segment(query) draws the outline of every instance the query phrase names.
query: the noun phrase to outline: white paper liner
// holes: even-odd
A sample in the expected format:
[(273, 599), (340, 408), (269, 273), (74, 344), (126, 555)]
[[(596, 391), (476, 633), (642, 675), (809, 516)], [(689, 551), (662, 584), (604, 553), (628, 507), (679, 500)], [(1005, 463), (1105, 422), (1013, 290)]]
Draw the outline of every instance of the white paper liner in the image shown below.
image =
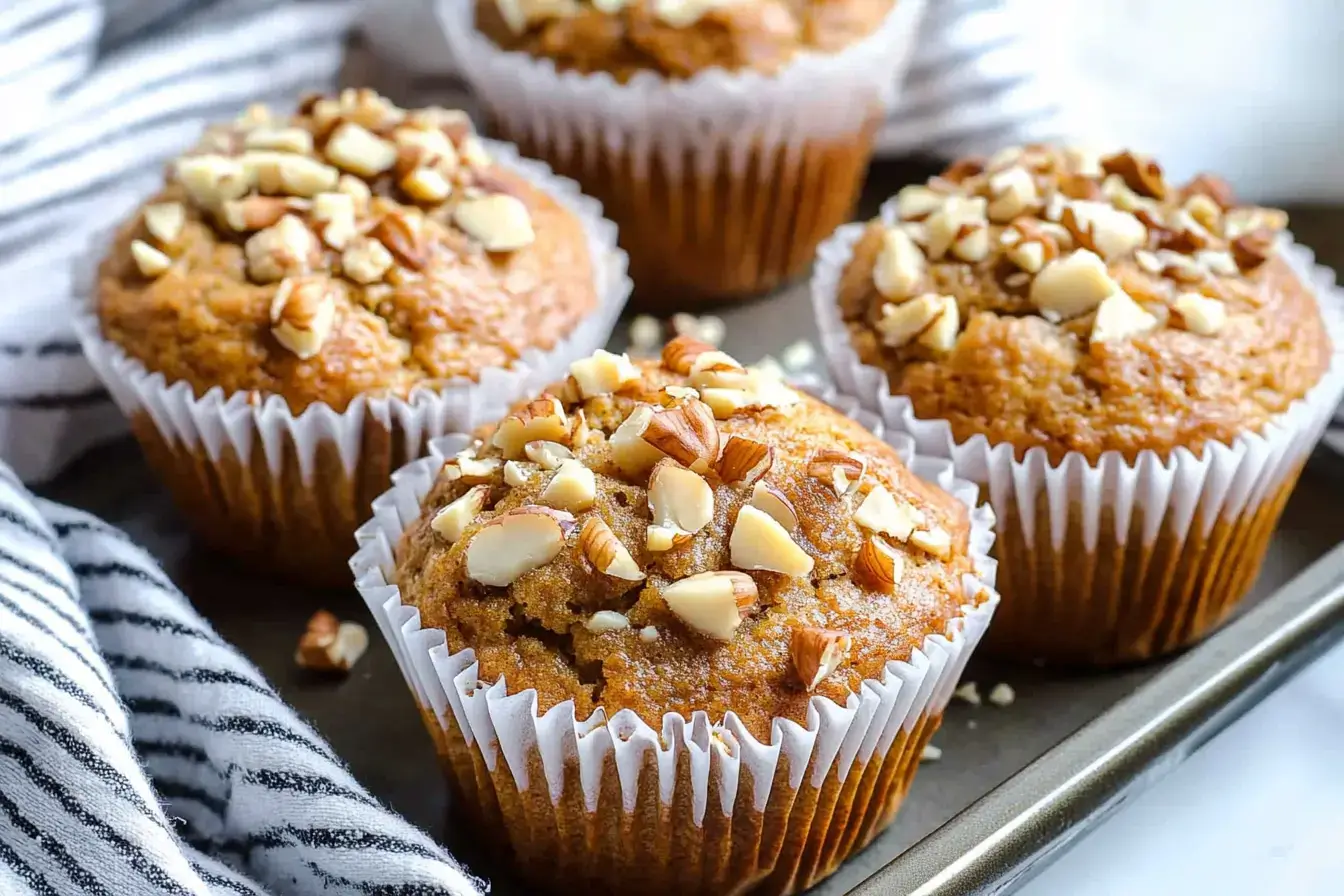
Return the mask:
[(498, 419), (513, 402), (565, 376), (569, 364), (605, 345), (632, 290), (626, 254), (616, 246), (616, 226), (602, 216), (601, 203), (583, 194), (572, 180), (555, 175), (544, 163), (520, 157), (513, 145), (487, 140), (486, 144), (495, 161), (542, 188), (582, 221), (593, 265), (598, 305), (550, 350), (529, 349), (509, 368), (485, 368), (476, 380), (462, 377), (433, 388), (419, 387), (406, 398), (356, 396), (342, 413), (319, 401), (295, 415), (281, 396), (272, 395), (255, 404), (247, 391), (228, 395), (218, 386), (197, 397), (185, 380), (169, 384), (161, 373), (149, 371), (114, 342), (103, 338), (93, 304), (96, 298), (96, 273), (108, 240), (96, 240), (76, 286), (75, 329), (88, 360), (126, 417), (144, 411), (168, 440), (194, 449), (201, 445), (214, 463), (231, 447), (242, 464), (247, 464), (254, 444), (260, 445), (272, 474), (279, 474), (287, 444), (293, 445), (305, 484), (312, 480), (319, 444), (335, 443), (347, 475), (357, 468), (367, 415), (404, 435), (403, 451), (416, 454), (422, 441), (450, 432), (465, 431)]
[[(1034, 547), (1037, 501), (1044, 492), (1049, 507), (1051, 548), (1061, 550), (1069, 530), (1071, 510), (1089, 553), (1097, 546), (1104, 514), (1113, 514), (1113, 531), (1126, 534), (1137, 517), (1143, 546), (1153, 545), (1161, 531), (1176, 539), (1207, 535), (1218, 520), (1231, 521), (1256, 509), (1292, 476), (1320, 438), (1344, 392), (1344, 292), (1336, 286), (1334, 271), (1314, 264), (1310, 250), (1285, 238), (1280, 248), (1289, 264), (1314, 290), (1334, 350), (1330, 366), (1316, 386), (1258, 433), (1243, 433), (1231, 444), (1209, 443), (1199, 455), (1180, 447), (1164, 460), (1153, 450), (1141, 452), (1131, 464), (1118, 452), (1106, 452), (1091, 466), (1080, 453), (1071, 453), (1052, 466), (1043, 447), (1032, 448), (1018, 461), (1010, 444), (992, 445), (982, 434), (957, 444), (947, 421), (916, 418), (908, 397), (890, 394), (885, 370), (860, 362), (837, 303), (840, 279), (866, 224), (845, 225), (819, 247), (811, 282), (811, 298), (824, 353), (839, 392), (856, 397), (862, 406), (879, 414), (886, 427), (912, 435), (918, 453), (952, 459), (957, 476), (988, 486), (990, 501), (1004, 522), (1005, 509), (1014, 505), (1026, 547)], [(882, 209), (884, 219), (892, 219), (890, 204)], [(1202, 528), (1191, 531), (1196, 519)]]
[(642, 70), (622, 85), (606, 72), (590, 74), (557, 70), (552, 60), (500, 48), (474, 27), (475, 4), (469, 0), (438, 0), (437, 8), (458, 68), (493, 115), (508, 123), (511, 133), (528, 132), (566, 158), (572, 148), (604, 145), (609, 153), (633, 152), (635, 166), (648, 165), (652, 148), (660, 153), (671, 177), (689, 154), (695, 166), (707, 172), (718, 169), (726, 149), (735, 175), (745, 168), (755, 142), (798, 147), (810, 139), (852, 135), (860, 131), (872, 115), (873, 103), (888, 107), (909, 62), (926, 0), (898, 0), (876, 32), (835, 53), (801, 53), (776, 74), (709, 69), (681, 81)]
[[(394, 549), (406, 527), (420, 515), (420, 505), (445, 460), (472, 441), (468, 435), (447, 436), (430, 443), (430, 454), (393, 474), (393, 487), (373, 503), (373, 517), (355, 533), (359, 549), (350, 562), (356, 583), (421, 707), (431, 709), (446, 732), (450, 713), (468, 744), (476, 744), (491, 772), (502, 757), (521, 793), (529, 788), (528, 754), (538, 747), (553, 804), (562, 796), (566, 757), (577, 755), (587, 810), (596, 810), (603, 759), (612, 752), (620, 777), (625, 811), (634, 811), (645, 751), (656, 755), (662, 803), (671, 804), (680, 752), (687, 751), (692, 768), (695, 822), (702, 823), (708, 799), (711, 745), (716, 738), (721, 744), (721, 812), (731, 816), (741, 770), (751, 771), (755, 785), (752, 810), (762, 811), (768, 802), (777, 764), (788, 761), (790, 787), (797, 790), (811, 759), (811, 785), (818, 788), (832, 769), (842, 784), (856, 761), (865, 765), (874, 754), (884, 755), (901, 731), (911, 731), (923, 716), (944, 710), (965, 665), (989, 623), (999, 599), (993, 588), (996, 562), (987, 556), (993, 542), (993, 511), (986, 505), (976, 506), (978, 491), (973, 484), (953, 478), (949, 462), (915, 456), (910, 438), (898, 434), (886, 437), (914, 473), (937, 483), (972, 508), (971, 550), (978, 574), (963, 577), (967, 604), (944, 634), (929, 636), (908, 662), (889, 662), (881, 680), (865, 680), (843, 707), (822, 696), (810, 699), (806, 727), (784, 718), (773, 719), (769, 744), (759, 742), (732, 712), (716, 724), (703, 712), (664, 715), (659, 730), (628, 709), (607, 718), (601, 707), (586, 720), (576, 720), (573, 701), (566, 701), (539, 715), (534, 689), (508, 695), (504, 678), (492, 684), (478, 681), (479, 669), (472, 648), (449, 654), (443, 630), (421, 628), (418, 609), (402, 604), (397, 586), (389, 583), (394, 573)], [(851, 400), (839, 399), (839, 410), (882, 434), (881, 423)], [(984, 590), (991, 596), (976, 606), (973, 601)]]

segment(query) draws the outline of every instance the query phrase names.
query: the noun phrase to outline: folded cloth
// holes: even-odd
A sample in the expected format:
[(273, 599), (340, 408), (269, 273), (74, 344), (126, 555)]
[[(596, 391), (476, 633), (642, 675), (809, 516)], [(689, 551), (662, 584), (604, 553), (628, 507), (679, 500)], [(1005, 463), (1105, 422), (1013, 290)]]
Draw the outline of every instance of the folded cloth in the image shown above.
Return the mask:
[(148, 555), (118, 530), (87, 514), (36, 498), (0, 463), (0, 893), (10, 896), (169, 894), (476, 894), (485, 890), (430, 839), (381, 805), (355, 782), (328, 745), (284, 704), (260, 673), (212, 630)]

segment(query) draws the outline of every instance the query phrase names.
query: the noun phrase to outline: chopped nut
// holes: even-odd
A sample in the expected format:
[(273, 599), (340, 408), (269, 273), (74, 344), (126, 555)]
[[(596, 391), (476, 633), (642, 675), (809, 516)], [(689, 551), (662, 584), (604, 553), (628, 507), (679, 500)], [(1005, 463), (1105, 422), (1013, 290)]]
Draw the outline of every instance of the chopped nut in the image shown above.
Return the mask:
[(430, 522), (431, 529), (451, 545), (459, 540), (466, 529), (480, 513), (489, 496), (490, 490), (489, 485), (476, 485), (437, 512)]
[(663, 589), (662, 596), (671, 611), (691, 628), (707, 636), (722, 640), (729, 640), (741, 622), (752, 610), (758, 597), (757, 586), (751, 577), (741, 572), (725, 570), (700, 573), (674, 582)]
[(1203, 228), (1209, 232), (1218, 232), (1221, 228), (1221, 219), (1222, 211), (1217, 202), (1205, 194), (1197, 193), (1188, 197), (1183, 207), (1184, 211)]
[(461, 138), (458, 147), (460, 159), (471, 168), (482, 169), (492, 165), (492, 160), (480, 138), (473, 134), (468, 134)]
[(1102, 301), (1098, 307), (1089, 340), (1095, 343), (1122, 341), (1155, 329), (1160, 323), (1157, 318), (1145, 310), (1127, 294), (1122, 291), (1117, 291)]
[(351, 239), (356, 236), (356, 211), (354, 198), (347, 194), (339, 192), (319, 193), (313, 200), (312, 217), (315, 222), (326, 224), (321, 230), (323, 241), (333, 249), (344, 249)]
[(620, 541), (607, 523), (597, 516), (590, 516), (584, 524), (579, 534), (579, 547), (586, 559), (599, 573), (628, 581), (641, 581), (646, 576), (636, 563), (628, 550)]
[(309, 197), (335, 189), (340, 175), (337, 169), (310, 157), (265, 150), (249, 150), (240, 157), (241, 164), (246, 172), (250, 183), (255, 183), (258, 189), (264, 193), (283, 194), (300, 197)]
[(646, 529), (646, 549), (652, 553), (662, 553), (684, 544), (691, 540), (691, 535), (674, 527), (649, 525)]
[(555, 508), (572, 512), (579, 512), (592, 506), (596, 497), (596, 482), (594, 472), (576, 459), (564, 460), (553, 475), (540, 497), (541, 502)]
[(399, 180), (399, 185), (404, 192), (414, 200), (427, 203), (441, 203), (452, 193), (452, 186), (438, 170), (431, 168), (417, 168)]
[(278, 285), (271, 308), (272, 333), (280, 344), (301, 359), (309, 359), (317, 354), (333, 328), (335, 316), (335, 299), (330, 281), (319, 277), (309, 278), (287, 278)]
[(953, 296), (938, 296), (940, 308), (938, 315), (933, 321), (917, 338), (918, 343), (936, 352), (945, 353), (952, 351), (956, 343), (960, 327), (960, 314), (958, 304)]
[(1179, 295), (1173, 304), (1173, 309), (1178, 313), (1185, 329), (1200, 335), (1211, 336), (1220, 331), (1226, 322), (1227, 315), (1224, 303), (1217, 299), (1207, 297), (1198, 293), (1189, 292)]
[(1262, 227), (1239, 234), (1231, 240), (1231, 253), (1239, 270), (1250, 272), (1264, 263), (1274, 251), (1275, 235), (1267, 228)]
[(379, 137), (360, 125), (349, 120), (337, 127), (329, 137), (324, 150), (325, 157), (338, 167), (362, 177), (374, 177), (392, 168), (397, 158), (397, 150), (395, 145)]
[(1160, 166), (1154, 161), (1129, 151), (1123, 152), (1104, 157), (1100, 160), (1101, 168), (1108, 174), (1117, 175), (1123, 179), (1127, 187), (1138, 195), (1159, 200), (1165, 199), (1167, 189)]
[(233, 230), (240, 232), (249, 232), (269, 227), (275, 224), (290, 211), (289, 199), (279, 197), (253, 194), (238, 200), (227, 200), (222, 205), (222, 216), (226, 224)]
[(881, 534), (889, 535), (904, 543), (916, 529), (924, 524), (924, 514), (910, 503), (903, 501), (898, 502), (885, 486), (878, 484), (869, 492), (854, 514), (855, 521), (859, 526)]
[(896, 196), (896, 205), (898, 217), (905, 221), (913, 221), (922, 220), (940, 208), (946, 199), (946, 196), (926, 186), (917, 184), (907, 186), (901, 189)]
[(739, 511), (730, 536), (729, 548), (732, 565), (740, 569), (770, 571), (796, 577), (808, 575), (813, 570), (814, 560), (790, 538), (788, 531), (768, 514), (749, 505), (744, 505)]
[(1141, 270), (1154, 275), (1162, 273), (1163, 264), (1155, 253), (1145, 250), (1139, 250), (1135, 252), (1135, 260)]
[(1193, 261), (1199, 266), (1211, 273), (1222, 276), (1235, 276), (1239, 271), (1231, 252), (1220, 250), (1204, 250), (1195, 253)]
[(274, 225), (259, 231), (251, 236), (244, 245), (249, 275), (254, 281), (261, 283), (273, 282), (292, 275), (306, 273), (309, 269), (311, 257), (316, 249), (315, 240), (312, 234), (299, 218), (293, 215), (285, 215)]
[(1075, 174), (1064, 174), (1059, 177), (1057, 186), (1059, 193), (1070, 199), (1079, 200), (1095, 200), (1103, 197), (1103, 192), (1099, 183), (1093, 178)]
[(931, 744), (928, 744), (923, 747), (920, 760), (922, 762), (931, 762), (941, 760), (943, 753), (941, 749)]
[(708, 471), (718, 459), (720, 447), (720, 436), (713, 411), (701, 401), (691, 400), (676, 407), (655, 412), (642, 432), (642, 438), (656, 449), (694, 472), (702, 474)]
[(311, 133), (303, 128), (291, 127), (274, 128), (270, 127), (259, 127), (245, 134), (243, 145), (248, 150), (270, 150), (307, 155), (313, 152), (313, 138)]
[(422, 221), (419, 217), (397, 213), (391, 213), (383, 216), (368, 235), (381, 242), (396, 258), (402, 264), (415, 271), (422, 270), (428, 260), (428, 246), (424, 235)]
[(970, 681), (958, 686), (953, 693), (953, 697), (972, 705), (981, 705), (982, 701), (976, 682)]
[(1213, 237), (1186, 209), (1175, 209), (1168, 213), (1161, 232), (1160, 247), (1184, 253), (1190, 253), (1208, 247)]
[(363, 626), (353, 622), (341, 622), (328, 611), (320, 610), (309, 619), (306, 629), (298, 643), (295, 655), (295, 663), (303, 668), (325, 672), (348, 671), (364, 654), (369, 644), (369, 637)]
[(912, 532), (908, 540), (910, 544), (940, 559), (945, 560), (950, 556), (952, 547), (951, 534), (941, 527), (934, 527), (930, 529), (917, 529)]
[(1146, 244), (1148, 233), (1142, 222), (1132, 214), (1117, 209), (1107, 202), (1075, 200), (1067, 204), (1061, 216), (1061, 222), (1069, 231), (1076, 245), (1095, 252), (1106, 258), (1119, 258)]
[(986, 200), (982, 197), (949, 196), (939, 209), (927, 219), (928, 237), (927, 254), (930, 259), (939, 260), (949, 253), (964, 261), (976, 262), (986, 258), (989, 248), (989, 234), (986, 213)]
[(180, 203), (174, 202), (147, 205), (142, 212), (144, 223), (149, 234), (163, 246), (173, 246), (180, 236), (185, 224), (185, 207)]
[(852, 637), (845, 633), (814, 627), (800, 627), (793, 631), (790, 648), (792, 664), (799, 680), (809, 692), (813, 691), (822, 681), (848, 662), (852, 648)]
[[(516, 461), (508, 461), (504, 464), (503, 473), (504, 482), (509, 486), (515, 488), (525, 485), (531, 480), (532, 472), (528, 467)], [(542, 444), (556, 444), (554, 443), (538, 443)]]
[(876, 258), (873, 273), (874, 284), (880, 294), (889, 299), (902, 299), (911, 295), (923, 277), (925, 266), (924, 254), (907, 233), (898, 228), (889, 228), (884, 232), (881, 248)]
[(799, 523), (796, 511), (785, 495), (768, 482), (760, 481), (754, 485), (750, 502), (751, 506), (767, 514), (788, 531), (795, 529)]
[(336, 191), (351, 198), (357, 214), (361, 214), (368, 210), (372, 196), (371, 191), (367, 183), (360, 179), (347, 174), (341, 174), (338, 178)]
[(569, 439), (569, 423), (562, 404), (553, 396), (544, 394), (539, 398), (530, 402), (501, 421), (492, 438), (492, 444), (502, 450), (506, 459), (518, 459), (524, 456), (525, 445), (529, 442), (539, 440), (558, 442)]
[(1060, 248), (1058, 242), (1035, 221), (1028, 218), (1020, 218), (1013, 221), (1011, 226), (1004, 231), (1004, 236), (1013, 239), (1005, 256), (1024, 271), (1033, 274), (1039, 272), (1045, 264), (1056, 259), (1059, 255)]
[(962, 157), (951, 163), (939, 176), (943, 180), (956, 184), (960, 184), (971, 178), (982, 174), (986, 169), (987, 161), (981, 157)]
[(903, 347), (916, 340), (951, 310), (955, 315), (956, 301), (951, 297), (927, 293), (898, 305), (886, 302), (881, 308), (882, 316), (875, 326), (883, 337), (884, 345), (895, 348)]
[(1235, 195), (1230, 185), (1223, 178), (1207, 173), (1201, 173), (1189, 182), (1183, 191), (1189, 197), (1200, 195), (1210, 198), (1222, 210), (1230, 209), (1236, 205)]
[(609, 441), (613, 460), (625, 475), (636, 477), (648, 472), (665, 454), (643, 439), (643, 434), (657, 410), (653, 406), (642, 404), (637, 406), (613, 433)]
[(653, 352), (662, 340), (663, 326), (657, 319), (647, 314), (635, 315), (629, 327), (629, 339), (631, 346), (638, 354), (643, 355)]
[(225, 201), (243, 196), (250, 189), (251, 181), (242, 164), (235, 158), (214, 154), (184, 157), (175, 164), (176, 176), (196, 204), (208, 208), (213, 208)]
[(701, 476), (679, 465), (671, 459), (665, 458), (655, 465), (651, 474), (647, 492), (648, 502), (654, 526), (667, 527), (692, 535), (700, 531), (713, 519), (714, 501), (713, 491)]
[(1007, 222), (1017, 217), (1035, 206), (1040, 201), (1035, 182), (1030, 173), (1023, 167), (1012, 167), (994, 174), (989, 178), (989, 188), (992, 198), (987, 207), (987, 214), (990, 219), (997, 222)]
[(530, 460), (536, 463), (544, 470), (554, 470), (558, 468), (566, 461), (574, 458), (574, 454), (567, 446), (554, 441), (540, 440), (528, 441), (524, 446), (524, 454)]
[(725, 444), (718, 465), (718, 471), (721, 478), (725, 483), (736, 485), (751, 486), (768, 473), (774, 463), (774, 449), (767, 444), (743, 437), (734, 435)]
[(493, 478), (495, 472), (500, 468), (502, 461), (498, 458), (476, 458), (474, 449), (467, 449), (457, 454), (454, 460), (446, 463), (443, 472), (456, 471), (456, 477), (450, 474), (450, 478), (459, 478), (468, 483), (488, 481)]
[(857, 452), (845, 452), (835, 449), (821, 449), (810, 458), (807, 467), (807, 475), (832, 487), (838, 497), (845, 497), (854, 494), (860, 485), (867, 468), (867, 458)]
[(453, 222), (490, 252), (510, 252), (531, 244), (535, 238), (529, 211), (522, 201), (508, 194), (497, 194), (474, 199), (466, 199), (457, 204), (453, 212)]
[(1000, 707), (1006, 707), (1012, 704), (1015, 700), (1015, 693), (1012, 687), (1006, 683), (1000, 682), (992, 688), (987, 698), (990, 703)]
[(343, 273), (356, 282), (363, 284), (375, 283), (381, 280), (393, 264), (393, 257), (383, 244), (374, 239), (360, 237), (349, 242), (342, 253), (341, 262)]
[(1047, 316), (1057, 320), (1070, 318), (1088, 312), (1100, 304), (1107, 297), (1119, 291), (1119, 286), (1111, 277), (1105, 263), (1094, 253), (1085, 249), (1080, 249), (1045, 266), (1032, 282), (1029, 295), (1032, 302)]
[(629, 619), (624, 615), (615, 611), (601, 610), (593, 614), (585, 623), (585, 628), (590, 632), (596, 634), (612, 631), (622, 630), (630, 628)]
[(574, 518), (569, 513), (535, 505), (525, 505), (497, 516), (480, 528), (466, 549), (466, 572), (470, 579), (489, 586), (507, 586), (524, 574), (550, 562), (562, 548), (569, 530), (575, 526)]
[(640, 640), (646, 643), (651, 643), (658, 640), (659, 634), (657, 628), (650, 625), (641, 629), (639, 634)]
[(677, 401), (698, 400), (700, 397), (698, 390), (688, 387), (673, 385), (668, 385), (663, 388), (663, 392), (675, 402)]
[(156, 278), (165, 272), (171, 267), (172, 259), (162, 251), (139, 239), (131, 241), (130, 250), (137, 267), (144, 276), (150, 278)]
[(663, 365), (676, 373), (684, 375), (690, 374), (692, 365), (701, 354), (714, 351), (714, 347), (691, 336), (682, 335), (674, 338), (663, 347), (661, 355)]
[(1063, 150), (1066, 163), (1074, 173), (1088, 177), (1099, 177), (1103, 173), (1099, 153), (1082, 147), (1068, 147)]
[(691, 363), (689, 373), (692, 380), (692, 385), (696, 385), (697, 381), (708, 384), (726, 374), (735, 375), (741, 375), (744, 370), (743, 366), (734, 358), (726, 353), (718, 350), (710, 350), (698, 354)]
[(581, 397), (586, 399), (618, 391), (626, 385), (639, 381), (641, 373), (626, 354), (616, 354), (600, 349), (592, 355), (574, 362), (569, 366), (570, 374), (578, 385)]
[(884, 593), (892, 593), (902, 577), (904, 568), (904, 557), (882, 539), (874, 537), (865, 539), (855, 558), (853, 571), (860, 584)]

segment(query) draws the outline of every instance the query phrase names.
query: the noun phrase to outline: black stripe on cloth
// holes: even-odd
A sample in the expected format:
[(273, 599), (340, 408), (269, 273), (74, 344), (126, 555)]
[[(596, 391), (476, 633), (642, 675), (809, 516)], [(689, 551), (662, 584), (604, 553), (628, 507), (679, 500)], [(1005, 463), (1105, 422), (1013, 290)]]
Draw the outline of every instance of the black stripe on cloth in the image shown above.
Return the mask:
[(30, 587), (0, 575), (0, 586), (12, 589), (42, 604), (55, 615), (64, 621), (73, 629), (86, 635), (91, 635), (90, 625), (84, 620), (71, 614), (51, 600), (51, 598)]
[(357, 881), (334, 874), (322, 868), (315, 862), (307, 860), (305, 864), (314, 875), (322, 881), (324, 890), (337, 889), (345, 889), (375, 896), (444, 896), (453, 892), (438, 885), (415, 882), (401, 883), (375, 883), (367, 881)]
[(154, 775), (154, 787), (161, 797), (168, 799), (188, 799), (201, 805), (217, 816), (222, 818), (228, 807), (228, 800), (210, 793), (204, 789), (185, 782), (168, 779)]
[(51, 522), (52, 528), (58, 538), (63, 539), (76, 532), (87, 532), (116, 539), (128, 543), (133, 543), (129, 536), (117, 528), (97, 521), (89, 520), (78, 520), (65, 522)]
[(245, 885), (236, 880), (211, 872), (198, 862), (191, 861), (192, 868), (203, 881), (211, 886), (247, 896), (262, 896), (261, 891)]
[(141, 696), (128, 696), (123, 697), (123, 702), (127, 710), (134, 715), (149, 715), (176, 718), (184, 718), (182, 710), (175, 704), (165, 699)]
[(0, 522), (9, 523), (21, 531), (41, 541), (50, 547), (55, 547), (54, 541), (49, 533), (33, 523), (27, 518), (8, 507), (0, 506)]
[(58, 803), (69, 815), (95, 834), (128, 863), (144, 880), (175, 896), (193, 896), (162, 868), (153, 862), (147, 854), (106, 822), (84, 808), (81, 801), (55, 779), (43, 770), (24, 748), (0, 735), (0, 755), (7, 755), (21, 766), (31, 781)]
[(388, 835), (358, 829), (326, 828), (300, 828), (293, 825), (286, 825), (263, 829), (246, 837), (249, 848), (271, 849), (288, 847), (296, 844), (311, 848), (339, 850), (377, 850), (399, 855), (410, 855), (439, 861), (440, 857), (435, 851), (422, 845)]
[(61, 896), (42, 875), (26, 863), (4, 840), (0, 838), (0, 862), (10, 867), (20, 879), (24, 881), (32, 891), (40, 896)]
[(80, 893), (86, 896), (111, 896), (108, 890), (100, 884), (97, 878), (80, 865), (59, 840), (37, 826), (0, 789), (0, 810), (6, 814), (15, 828), (30, 838), (46, 853), (54, 858), (68, 877), (80, 888)]
[(272, 791), (297, 793), (314, 796), (332, 796), (345, 798), (375, 808), (381, 808), (376, 800), (367, 795), (324, 776), (268, 769), (253, 769), (243, 773), (242, 782), (258, 785)]
[(0, 687), (0, 704), (8, 707), (23, 717), (37, 730), (44, 734), (71, 758), (102, 779), (110, 787), (111, 791), (161, 828), (167, 829), (165, 822), (136, 791), (130, 780), (93, 750), (86, 741), (82, 740), (44, 714), (10, 690)]
[(79, 579), (90, 578), (96, 579), (116, 577), (129, 578), (164, 592), (181, 601), (180, 592), (168, 581), (152, 574), (143, 568), (117, 561), (96, 562), (78, 561), (71, 564), (71, 569)]
[(229, 716), (212, 719), (204, 716), (192, 715), (189, 720), (211, 730), (227, 733), (259, 736), (304, 747), (336, 764), (344, 770), (344, 763), (323, 744), (312, 740), (273, 720), (256, 718), (248, 716)]
[(0, 548), (0, 563), (6, 563), (45, 582), (52, 587), (58, 590), (73, 603), (78, 603), (78, 599), (68, 586), (55, 577), (52, 573), (45, 569), (30, 563)]
[(178, 682), (206, 684), (225, 684), (243, 687), (256, 693), (279, 701), (279, 697), (270, 687), (227, 670), (196, 667), (178, 670), (141, 656), (132, 656), (116, 653), (105, 653), (104, 659), (112, 669), (131, 671), (141, 671), (162, 676)]
[(18, 357), (31, 354), (38, 357), (61, 356), (77, 356), (82, 354), (82, 346), (76, 341), (55, 341), (35, 345), (20, 343), (0, 343), (0, 354), (12, 357)]
[(44, 659), (21, 649), (7, 639), (0, 637), (0, 657), (6, 658), (17, 665), (45, 679), (64, 694), (73, 698), (93, 711), (105, 720), (112, 729), (122, 736), (118, 726), (93, 697), (67, 676)]
[(0, 591), (0, 608), (4, 608), (11, 614), (42, 633), (75, 657), (81, 665), (88, 669), (109, 692), (115, 693), (116, 688), (108, 678), (106, 673), (85, 656), (84, 652), (58, 635), (41, 620), (28, 613)]
[(43, 393), (21, 396), (0, 396), (0, 407), (34, 410), (63, 410), (83, 408), (101, 404), (110, 400), (109, 395), (103, 387), (99, 386), (84, 391), (60, 394), (50, 393)]
[(222, 648), (227, 649), (215, 633), (184, 624), (176, 620), (158, 616), (152, 616), (134, 611), (103, 608), (89, 610), (89, 616), (94, 625), (107, 625), (124, 624), (153, 630), (159, 633), (191, 637)]
[(210, 758), (204, 749), (196, 745), (180, 741), (169, 741), (138, 739), (134, 739), (132, 745), (136, 752), (142, 757), (157, 756), (162, 756), (189, 760), (204, 764), (210, 764)]

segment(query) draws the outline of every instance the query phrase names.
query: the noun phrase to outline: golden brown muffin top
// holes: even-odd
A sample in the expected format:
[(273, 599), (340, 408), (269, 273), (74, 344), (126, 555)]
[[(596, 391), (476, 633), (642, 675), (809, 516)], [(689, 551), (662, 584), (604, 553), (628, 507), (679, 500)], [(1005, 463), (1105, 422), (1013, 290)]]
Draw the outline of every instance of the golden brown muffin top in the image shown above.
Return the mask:
[(463, 112), (443, 109), (401, 110), (369, 90), (348, 90), (335, 98), (311, 98), (288, 120), (255, 106), (235, 123), (209, 128), (200, 144), (172, 165), (167, 185), (122, 228), (99, 271), (97, 307), (104, 335), (169, 382), (186, 380), (198, 395), (211, 388), (281, 395), (295, 413), (317, 401), (342, 411), (357, 394), (403, 395), (459, 377), (477, 378), (482, 368), (510, 366), (528, 348), (549, 349), (597, 305), (593, 263), (580, 219), (526, 179), (494, 163)]
[(602, 352), (573, 364), (571, 377), (534, 401), (521, 404), (476, 447), (447, 462), (399, 546), (396, 579), (404, 601), (419, 608), (424, 626), (445, 629), (450, 650), (475, 649), (485, 682), (505, 676), (510, 694), (535, 687), (541, 711), (572, 698), (579, 719), (603, 706), (609, 715), (628, 708), (656, 728), (663, 714), (705, 711), (715, 720), (734, 710), (757, 738), (768, 741), (771, 719), (780, 716), (805, 724), (808, 698), (819, 693), (842, 704), (863, 679), (880, 679), (887, 662), (907, 660), (928, 635), (943, 632), (965, 603), (962, 576), (973, 572), (968, 510), (956, 499), (910, 473), (889, 446), (831, 408), (686, 336), (667, 345), (661, 365)]
[(894, 0), (591, 0), (477, 0), (477, 27), (498, 46), (553, 60), (557, 68), (585, 73), (607, 72), (623, 83), (641, 70), (681, 80), (706, 69), (751, 70), (769, 74), (779, 70), (801, 52), (835, 53), (873, 33), (891, 10)]
[(1070, 149), (1031, 146), (1003, 150), (988, 161), (963, 159), (926, 184), (906, 187), (894, 198), (895, 224), (872, 221), (859, 240), (840, 283), (838, 302), (860, 360), (887, 371), (891, 393), (908, 396), (918, 418), (947, 420), (958, 442), (978, 434), (1024, 451), (1043, 446), (1053, 463), (1076, 451), (1093, 463), (1106, 451), (1118, 451), (1131, 461), (1144, 449), (1165, 455), (1180, 446), (1198, 453), (1207, 441), (1226, 443), (1263, 425), (1305, 394), (1328, 368), (1332, 347), (1315, 298), (1277, 253), (1276, 242), (1288, 219), (1278, 210), (1238, 205), (1225, 182), (1205, 174), (1180, 187), (1168, 184), (1156, 162), (1128, 151), (1101, 157)]

